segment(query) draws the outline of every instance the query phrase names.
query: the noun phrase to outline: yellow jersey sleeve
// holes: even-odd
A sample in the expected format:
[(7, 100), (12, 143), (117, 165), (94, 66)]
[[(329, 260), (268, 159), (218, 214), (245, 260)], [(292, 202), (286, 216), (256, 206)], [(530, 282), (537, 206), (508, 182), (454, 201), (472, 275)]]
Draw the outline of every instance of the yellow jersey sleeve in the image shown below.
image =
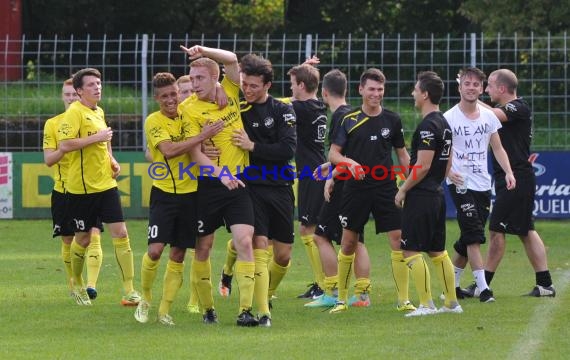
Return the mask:
[[(43, 141), (43, 150), (49, 149), (54, 150), (58, 149), (57, 134), (58, 126), (62, 119), (63, 119), (64, 113), (63, 113), (47, 120), (44, 126)], [(52, 177), (54, 181), (54, 190), (61, 193), (65, 193), (65, 184), (69, 163), (69, 157), (67, 153), (57, 163), (52, 166)]]
[(168, 159), (162, 154), (158, 147), (161, 142), (168, 141), (176, 142), (183, 141), (185, 138), (182, 127), (182, 122), (180, 118), (170, 119), (159, 111), (149, 114), (145, 122), (144, 129), (148, 143), (148, 147), (151, 153), (153, 159), (149, 169), (149, 174), (153, 179), (153, 185), (165, 192), (180, 194), (193, 192), (197, 190), (196, 172), (196, 165), (192, 164), (189, 154), (184, 154)]

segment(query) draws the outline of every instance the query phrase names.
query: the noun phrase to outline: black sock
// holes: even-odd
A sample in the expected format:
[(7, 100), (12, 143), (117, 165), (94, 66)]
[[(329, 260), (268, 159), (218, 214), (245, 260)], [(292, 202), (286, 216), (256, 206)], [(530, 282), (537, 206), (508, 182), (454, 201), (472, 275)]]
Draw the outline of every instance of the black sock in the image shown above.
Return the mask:
[(550, 273), (547, 269), (546, 271), (536, 272), (536, 284), (541, 286), (544, 287), (548, 287), (552, 285), (552, 281)]
[(494, 276), (495, 272), (492, 272), (485, 270), (485, 278), (488, 285), (489, 287)]

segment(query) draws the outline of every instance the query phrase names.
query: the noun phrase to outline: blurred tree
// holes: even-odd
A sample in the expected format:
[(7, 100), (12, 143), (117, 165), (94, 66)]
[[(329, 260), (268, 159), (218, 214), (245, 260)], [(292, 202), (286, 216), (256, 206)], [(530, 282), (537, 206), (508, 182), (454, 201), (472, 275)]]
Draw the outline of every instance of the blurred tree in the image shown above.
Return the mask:
[(545, 33), (549, 31), (554, 34), (566, 31), (570, 28), (570, 7), (568, 1), (551, 0), (533, 1), (514, 0), (506, 1), (482, 0), (465, 0), (458, 11), (472, 21), (481, 25), (484, 32), (491, 33), (500, 32), (506, 34), (512, 34), (516, 32), (529, 35), (532, 30), (539, 33)]

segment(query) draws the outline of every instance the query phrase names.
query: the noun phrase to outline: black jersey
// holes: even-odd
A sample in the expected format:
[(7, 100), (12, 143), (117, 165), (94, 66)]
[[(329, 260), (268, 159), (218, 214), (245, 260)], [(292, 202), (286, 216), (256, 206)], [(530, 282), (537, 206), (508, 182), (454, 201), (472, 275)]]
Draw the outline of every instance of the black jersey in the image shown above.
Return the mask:
[(242, 102), (240, 106), (242, 121), (245, 129), (251, 141), (255, 142), (254, 151), (249, 154), (250, 164), (244, 175), (246, 181), (251, 184), (278, 185), (292, 185), (295, 176), (293, 166), (288, 163), (294, 157), (296, 146), (296, 117), (292, 107), (281, 102), (270, 96), (263, 104)]
[[(532, 114), (529, 106), (522, 98), (518, 98), (500, 107), (507, 117), (507, 121), (502, 122), (502, 127), (498, 132), (503, 146), (508, 156), (511, 168), (516, 173), (520, 173), (533, 174), (532, 165), (529, 161), (530, 151), (530, 147), (532, 136)], [(493, 153), (492, 154), (494, 177), (497, 179), (503, 179), (505, 175), (503, 170), (498, 163)]]
[(329, 132), (328, 133), (328, 138), (329, 144), (332, 144), (334, 140), (334, 137), (337, 131), (341, 124), (342, 120), (347, 113), (351, 111), (351, 105), (341, 105), (332, 113)]
[(350, 112), (344, 116), (332, 142), (342, 148), (342, 153), (347, 157), (370, 169), (370, 173), (366, 174), (364, 180), (360, 181), (349, 180), (349, 183), (367, 184), (377, 186), (379, 181), (384, 182), (394, 182), (390, 173), (393, 165), (392, 152), (394, 148), (405, 148), (402, 123), (398, 114), (387, 109), (383, 108), (379, 115), (371, 117), (366, 114), (360, 109)]
[[(412, 147), (410, 155), (410, 166), (414, 166), (417, 161), (417, 155), (418, 151), (423, 150), (434, 151), (434, 156), (429, 170), (427, 174), (420, 183), (416, 184), (410, 191), (444, 192), (441, 184), (446, 175), (446, 171), (452, 145), (452, 132), (450, 127), (442, 112), (436, 111), (430, 113), (421, 121), (413, 135), (412, 142)], [(414, 172), (412, 169), (409, 176), (414, 176)]]
[(297, 171), (300, 172), (305, 168), (312, 170), (326, 161), (324, 152), (325, 148), (326, 129), (327, 123), (326, 106), (322, 101), (314, 99), (303, 101), (295, 100), (291, 102), (297, 118), (297, 150), (295, 156)]

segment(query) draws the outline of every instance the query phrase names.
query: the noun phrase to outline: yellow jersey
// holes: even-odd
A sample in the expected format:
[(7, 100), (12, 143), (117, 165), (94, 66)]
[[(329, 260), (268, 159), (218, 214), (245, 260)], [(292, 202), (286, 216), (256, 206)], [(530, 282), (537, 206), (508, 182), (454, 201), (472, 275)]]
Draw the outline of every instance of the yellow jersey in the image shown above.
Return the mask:
[[(69, 168), (67, 176), (66, 190), (73, 194), (86, 194), (102, 192), (117, 186), (117, 182), (112, 178), (111, 159), (107, 146), (107, 142), (98, 142), (68, 153), (69, 159)], [(70, 105), (58, 127), (57, 136), (58, 143), (63, 140), (81, 138), (85, 138), (96, 133), (100, 130), (108, 127), (106, 123), (103, 110), (99, 107), (92, 109), (83, 105), (79, 100)]]
[[(43, 143), (43, 150), (50, 149), (56, 150), (58, 148), (57, 133), (59, 125), (63, 118), (64, 112), (47, 120), (44, 126)], [(52, 166), (53, 170), (54, 190), (61, 193), (65, 193), (65, 185), (69, 163), (69, 157), (66, 153), (57, 163)]]
[(240, 113), (239, 98), (239, 86), (228, 79), (225, 76), (221, 84), (228, 97), (228, 104), (224, 109), (219, 109), (216, 103), (199, 100), (196, 96), (188, 97), (179, 107), (179, 113), (181, 113), (186, 138), (198, 135), (206, 124), (220, 120), (224, 121), (224, 129), (210, 139), (214, 145), (221, 151), (220, 157), (212, 162), (216, 165), (222, 167), (222, 174), (229, 175), (236, 175), (243, 172), (244, 168), (249, 165), (249, 153), (233, 144), (232, 137), (234, 130), (244, 129)]
[(173, 119), (166, 116), (159, 111), (156, 111), (148, 116), (145, 122), (144, 129), (148, 143), (148, 147), (152, 156), (152, 166), (156, 172), (153, 176), (153, 185), (165, 192), (178, 194), (194, 192), (197, 190), (196, 171), (196, 166), (191, 165), (191, 158), (188, 154), (184, 154), (168, 159), (160, 152), (158, 146), (161, 142), (166, 141), (179, 142), (185, 140), (182, 124), (180, 117)]

